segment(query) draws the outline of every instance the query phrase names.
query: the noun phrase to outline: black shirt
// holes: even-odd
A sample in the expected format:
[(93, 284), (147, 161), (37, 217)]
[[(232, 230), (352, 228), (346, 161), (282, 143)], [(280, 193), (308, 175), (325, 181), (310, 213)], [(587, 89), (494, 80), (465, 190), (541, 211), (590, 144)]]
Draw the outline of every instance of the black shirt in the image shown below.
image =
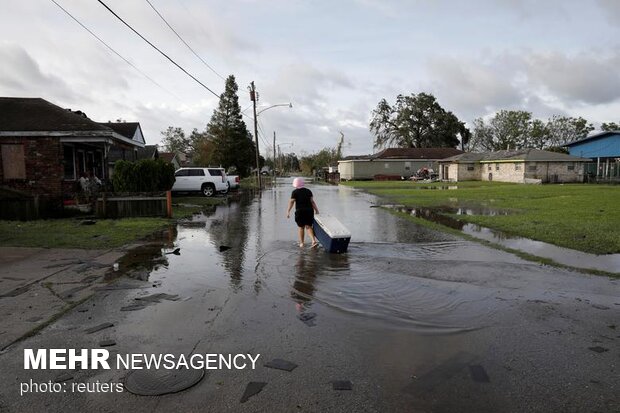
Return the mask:
[(292, 192), (291, 199), (295, 199), (296, 210), (307, 209), (313, 210), (311, 200), (313, 196), (312, 192), (306, 188), (297, 188)]

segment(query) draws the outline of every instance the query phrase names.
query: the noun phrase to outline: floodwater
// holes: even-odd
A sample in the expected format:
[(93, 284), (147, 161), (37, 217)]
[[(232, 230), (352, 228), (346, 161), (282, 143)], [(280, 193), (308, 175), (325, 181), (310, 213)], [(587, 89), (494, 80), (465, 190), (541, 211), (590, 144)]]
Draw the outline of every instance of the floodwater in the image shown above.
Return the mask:
[[(20, 397), (0, 389), (0, 401), (7, 411), (31, 411), (44, 404), (47, 411), (171, 411), (389, 411), (422, 412), (619, 411), (617, 366), (620, 310), (620, 287), (618, 280), (544, 266), (522, 260), (516, 256), (417, 225), (379, 208), (369, 208), (378, 198), (344, 186), (310, 185), (320, 211), (337, 216), (353, 235), (347, 254), (328, 254), (322, 249), (298, 248), (296, 225), (285, 217), (292, 187), (290, 179), (256, 194), (247, 194), (205, 211), (154, 238), (146, 245), (129, 251), (110, 287), (3, 355), (2, 382), (54, 379), (54, 371), (23, 371), (23, 348), (90, 348), (103, 339), (116, 341), (116, 353), (240, 353), (261, 354), (256, 370), (214, 371), (187, 381), (192, 387), (171, 395), (144, 397), (126, 393), (114, 395), (42, 394)], [(111, 371), (72, 371), (76, 381), (128, 381), (161, 395), (159, 378), (168, 376)], [(265, 368), (263, 363), (279, 358), (299, 366), (290, 372)], [(109, 322), (113, 327), (85, 336), (84, 328)], [(351, 384), (353, 390), (339, 391), (331, 387), (334, 382)], [(257, 386), (261, 387), (248, 398), (244, 391)]]
[(455, 229), (460, 230), (464, 233), (479, 239), (485, 240), (509, 248), (552, 260), (560, 264), (582, 269), (587, 269), (605, 271), (611, 273), (620, 273), (620, 254), (595, 255), (557, 246), (543, 242), (515, 236), (509, 236), (500, 231), (490, 229), (474, 224), (470, 224), (448, 215), (480, 215), (491, 216), (510, 215), (512, 211), (502, 210), (488, 207), (468, 208), (435, 207), (431, 208), (413, 208), (402, 205), (386, 204), (381, 206), (392, 209), (437, 223)]

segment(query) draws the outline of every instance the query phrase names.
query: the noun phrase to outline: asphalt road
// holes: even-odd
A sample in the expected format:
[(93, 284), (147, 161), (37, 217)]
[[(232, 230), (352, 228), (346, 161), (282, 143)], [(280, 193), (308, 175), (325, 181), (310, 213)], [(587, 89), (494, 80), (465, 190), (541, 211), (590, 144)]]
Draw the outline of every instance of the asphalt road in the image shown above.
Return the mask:
[[(108, 274), (114, 282), (37, 334), (8, 348), (0, 356), (0, 410), (10, 412), (50, 411), (133, 412), (205, 411), (264, 412), (349, 412), (356, 411), (457, 412), (620, 412), (620, 280), (558, 269), (524, 261), (512, 255), (414, 225), (372, 206), (374, 197), (344, 187), (310, 186), (321, 212), (336, 215), (353, 233), (348, 254), (330, 255), (321, 249), (297, 248), (295, 223), (286, 220), (285, 212), (291, 189), (288, 182), (254, 197), (241, 197), (170, 230), (151, 244), (131, 252), (121, 263), (121, 272)], [(140, 396), (128, 392), (31, 392), (20, 395), (23, 383), (48, 383), (69, 372), (63, 388), (72, 389), (72, 383), (126, 383), (127, 369), (24, 370), (23, 349), (98, 348), (105, 339), (116, 343), (106, 349), (115, 354), (260, 354), (255, 370), (209, 370), (196, 385), (178, 393), (156, 396)], [(265, 362), (280, 358), (298, 365), (292, 372), (264, 367)], [(240, 403), (249, 382), (266, 383), (260, 392)], [(350, 382), (351, 390), (334, 390), (334, 381)], [(104, 323), (114, 325), (90, 334), (84, 330)], [(180, 255), (168, 254), (177, 247)], [(148, 377), (137, 381), (147, 385)]]

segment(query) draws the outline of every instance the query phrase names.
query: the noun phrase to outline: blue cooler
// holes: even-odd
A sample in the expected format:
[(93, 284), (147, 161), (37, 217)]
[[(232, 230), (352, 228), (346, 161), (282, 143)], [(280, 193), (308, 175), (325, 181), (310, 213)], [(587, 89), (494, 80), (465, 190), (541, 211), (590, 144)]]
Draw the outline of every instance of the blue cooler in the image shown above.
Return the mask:
[(318, 214), (314, 216), (313, 227), (316, 237), (324, 248), (331, 253), (341, 253), (346, 252), (350, 241), (351, 235), (347, 228), (336, 218), (328, 214)]

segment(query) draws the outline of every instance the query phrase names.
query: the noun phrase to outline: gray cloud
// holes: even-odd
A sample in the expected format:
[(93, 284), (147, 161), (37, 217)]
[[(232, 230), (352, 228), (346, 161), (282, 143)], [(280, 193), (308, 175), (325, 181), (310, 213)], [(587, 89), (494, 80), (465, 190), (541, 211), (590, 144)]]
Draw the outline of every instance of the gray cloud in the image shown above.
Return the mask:
[(527, 67), (527, 74), (533, 84), (546, 90), (553, 95), (570, 104), (580, 103), (593, 104), (610, 103), (620, 98), (620, 56), (616, 55), (609, 57), (583, 53), (573, 56), (569, 56), (559, 53), (549, 53), (547, 54), (534, 54), (525, 57), (524, 61)]
[(597, 2), (602, 9), (605, 14), (606, 14), (609, 21), (610, 22), (615, 25), (620, 25), (620, 2), (616, 0), (598, 0)]
[(42, 94), (51, 95), (58, 99), (69, 100), (73, 100), (77, 98), (78, 94), (74, 93), (69, 85), (61, 78), (52, 74), (44, 73), (35, 59), (25, 50), (18, 46), (5, 43), (0, 43), (0, 60), (2, 63), (0, 66), (0, 90), (2, 95), (29, 96), (33, 97), (33, 91), (36, 91), (38, 97)]

